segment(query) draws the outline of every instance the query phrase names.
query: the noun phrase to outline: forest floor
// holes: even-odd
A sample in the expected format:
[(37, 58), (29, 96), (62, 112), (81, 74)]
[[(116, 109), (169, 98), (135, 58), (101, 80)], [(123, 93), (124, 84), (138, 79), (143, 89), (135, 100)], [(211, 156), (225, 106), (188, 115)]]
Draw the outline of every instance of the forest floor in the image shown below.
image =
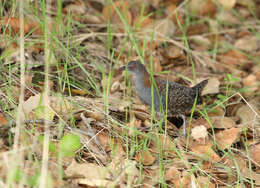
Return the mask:
[[(256, 187), (260, 185), (260, 2), (252, 0), (158, 0), (146, 1), (134, 0), (130, 1), (120, 0), (116, 1), (95, 0), (19, 1), (0, 1), (0, 96), (0, 187), (185, 187)], [(119, 71), (120, 67), (132, 60), (140, 60), (151, 73), (164, 78), (190, 87), (207, 78), (209, 82), (203, 91), (203, 104), (195, 106), (186, 117), (187, 134), (183, 137), (183, 121), (178, 118), (159, 117), (150, 107), (142, 103), (136, 94), (134, 85), (127, 71)]]

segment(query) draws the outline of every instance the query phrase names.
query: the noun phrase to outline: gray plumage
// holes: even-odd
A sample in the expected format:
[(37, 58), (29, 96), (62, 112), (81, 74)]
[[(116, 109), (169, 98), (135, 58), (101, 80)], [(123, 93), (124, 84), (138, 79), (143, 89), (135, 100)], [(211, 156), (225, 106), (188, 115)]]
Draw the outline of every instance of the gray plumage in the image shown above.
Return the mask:
[[(165, 111), (167, 105), (167, 116), (179, 116), (184, 117), (185, 114), (190, 111), (193, 105), (195, 100), (197, 99), (197, 104), (202, 104), (201, 92), (208, 82), (208, 80), (203, 81), (193, 87), (187, 87), (177, 83), (165, 80), (154, 76), (153, 90), (154, 108), (157, 112)], [(132, 76), (135, 86), (137, 94), (141, 101), (150, 106), (152, 106), (152, 94), (151, 89), (152, 91), (151, 85), (152, 81), (150, 77), (143, 64), (138, 61), (130, 61), (126, 67)], [(168, 87), (168, 92), (166, 91)], [(167, 101), (166, 98), (168, 94)]]

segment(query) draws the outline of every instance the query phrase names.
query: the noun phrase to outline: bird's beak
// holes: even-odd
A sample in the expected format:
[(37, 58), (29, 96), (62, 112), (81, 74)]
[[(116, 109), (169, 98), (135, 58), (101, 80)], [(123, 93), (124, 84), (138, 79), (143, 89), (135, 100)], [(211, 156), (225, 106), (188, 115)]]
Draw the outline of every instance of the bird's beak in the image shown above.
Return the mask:
[(128, 66), (122, 66), (118, 69), (121, 71), (125, 70), (127, 67)]

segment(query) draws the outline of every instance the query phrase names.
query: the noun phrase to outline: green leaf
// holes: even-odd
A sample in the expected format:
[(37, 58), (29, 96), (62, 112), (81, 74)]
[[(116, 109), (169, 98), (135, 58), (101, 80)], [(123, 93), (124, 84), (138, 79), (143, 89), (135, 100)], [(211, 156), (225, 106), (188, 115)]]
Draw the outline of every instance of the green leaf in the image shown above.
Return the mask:
[(62, 156), (73, 156), (75, 151), (79, 149), (81, 146), (81, 144), (79, 136), (72, 134), (67, 134), (65, 135), (64, 135), (60, 142), (60, 151), (62, 154)]

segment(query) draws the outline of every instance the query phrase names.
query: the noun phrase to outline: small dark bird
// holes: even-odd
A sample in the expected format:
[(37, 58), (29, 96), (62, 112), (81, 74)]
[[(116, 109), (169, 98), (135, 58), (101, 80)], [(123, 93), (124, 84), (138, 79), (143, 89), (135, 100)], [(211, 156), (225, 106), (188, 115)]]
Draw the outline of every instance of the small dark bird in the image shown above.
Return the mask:
[[(127, 69), (131, 75), (135, 84), (136, 92), (141, 101), (150, 106), (152, 106), (152, 98), (154, 99), (153, 102), (155, 111), (160, 112), (165, 112), (167, 106), (167, 117), (181, 117), (183, 120), (183, 130), (184, 136), (186, 133), (185, 114), (190, 111), (196, 99), (197, 99), (196, 104), (201, 104), (202, 102), (201, 93), (203, 89), (207, 84), (209, 80), (205, 80), (194, 86), (190, 88), (174, 82), (164, 80), (158, 77), (154, 77), (154, 83), (149, 74), (146, 70), (143, 64), (139, 61), (130, 61), (127, 65), (120, 68), (120, 70)], [(152, 95), (152, 84), (153, 86), (153, 98)]]

